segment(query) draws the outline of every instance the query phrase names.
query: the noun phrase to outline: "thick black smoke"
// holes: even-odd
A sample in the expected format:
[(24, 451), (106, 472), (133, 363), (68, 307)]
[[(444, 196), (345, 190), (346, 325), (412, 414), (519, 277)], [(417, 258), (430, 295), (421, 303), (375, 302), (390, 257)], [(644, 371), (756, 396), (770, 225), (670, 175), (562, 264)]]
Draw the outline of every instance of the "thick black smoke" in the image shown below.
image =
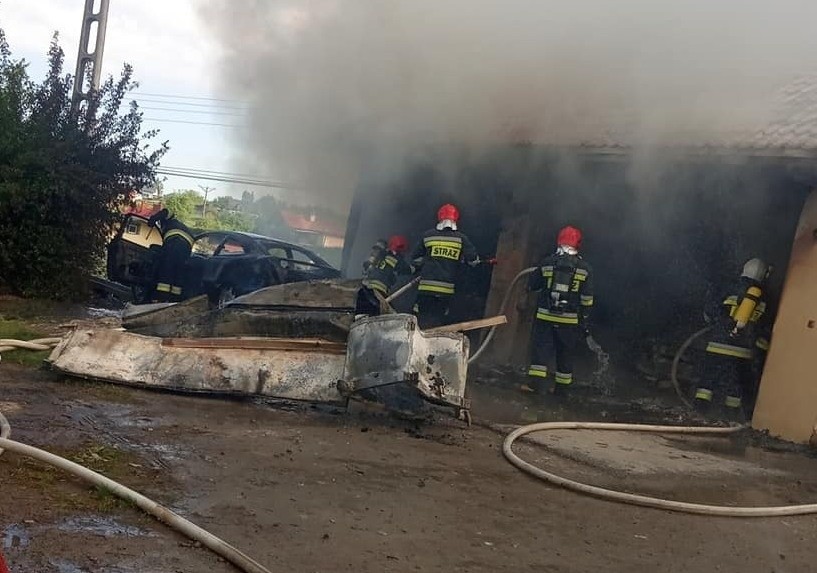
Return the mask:
[(520, 137), (544, 143), (574, 144), (611, 138), (639, 146), (707, 141), (758, 129), (770, 113), (775, 91), (795, 74), (810, 71), (817, 44), (814, 28), (817, 3), (807, 0), (686, 0), (682, 2), (655, 0), (504, 0), (218, 0), (201, 9), (222, 47), (221, 75), (224, 94), (251, 102), (250, 127), (235, 141), (242, 164), (280, 180), (295, 180), (337, 206), (346, 204), (358, 183), (362, 161), (378, 149), (379, 164), (365, 169), (379, 169), (388, 181), (428, 145), (454, 143), (479, 148)]

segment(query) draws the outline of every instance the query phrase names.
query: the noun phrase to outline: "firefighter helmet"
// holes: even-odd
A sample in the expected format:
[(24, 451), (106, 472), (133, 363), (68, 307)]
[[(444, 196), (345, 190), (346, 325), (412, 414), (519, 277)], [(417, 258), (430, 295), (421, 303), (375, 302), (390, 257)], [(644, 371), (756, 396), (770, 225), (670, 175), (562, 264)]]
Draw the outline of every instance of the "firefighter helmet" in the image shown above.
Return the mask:
[(460, 216), (458, 208), (452, 204), (448, 203), (443, 205), (439, 208), (437, 216), (438, 222), (447, 221), (452, 221), (457, 224)]
[(758, 258), (752, 258), (744, 264), (741, 276), (760, 282), (764, 281), (770, 273), (771, 269), (764, 261)]
[(394, 235), (389, 238), (388, 245), (388, 250), (397, 253), (404, 253), (408, 247), (407, 238), (401, 235)]
[(580, 230), (572, 226), (566, 226), (559, 231), (557, 239), (557, 246), (561, 247), (566, 246), (577, 250), (580, 248), (582, 240), (582, 234)]

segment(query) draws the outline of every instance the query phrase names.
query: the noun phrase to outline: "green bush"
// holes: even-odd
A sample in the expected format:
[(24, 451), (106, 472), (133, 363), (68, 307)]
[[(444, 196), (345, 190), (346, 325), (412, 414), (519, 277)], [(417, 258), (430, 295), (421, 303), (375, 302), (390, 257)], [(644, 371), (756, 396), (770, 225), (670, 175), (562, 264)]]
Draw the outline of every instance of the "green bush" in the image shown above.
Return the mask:
[(155, 170), (167, 147), (166, 142), (152, 149), (148, 142), (156, 133), (142, 130), (142, 115), (135, 103), (122, 112), (123, 97), (137, 85), (132, 79), (132, 68), (126, 65), (118, 79), (109, 78), (75, 114), (71, 105), (72, 75), (64, 73), (64, 54), (55, 35), (48, 52), (49, 70), (41, 84), (28, 78), (25, 61), (13, 59), (4, 33), (0, 28), (0, 281), (18, 295), (54, 298), (75, 297), (83, 292), (92, 269), (104, 249), (119, 207), (133, 192), (155, 183)]

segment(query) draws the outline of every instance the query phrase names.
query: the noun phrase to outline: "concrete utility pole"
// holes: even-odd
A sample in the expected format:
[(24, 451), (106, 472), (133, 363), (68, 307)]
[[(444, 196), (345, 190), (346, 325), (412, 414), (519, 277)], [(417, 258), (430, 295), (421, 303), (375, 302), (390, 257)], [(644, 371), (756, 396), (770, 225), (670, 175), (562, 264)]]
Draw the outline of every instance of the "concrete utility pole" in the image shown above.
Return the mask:
[(202, 212), (202, 219), (204, 219), (206, 215), (207, 200), (209, 192), (215, 190), (215, 187), (203, 186), (199, 185), (199, 187), (202, 191), (204, 195), (204, 202)]
[[(81, 102), (88, 99), (93, 91), (99, 88), (106, 31), (110, 0), (98, 0), (99, 4), (98, 12), (94, 12), (95, 0), (85, 0), (81, 31), (72, 97), (72, 109), (76, 113)], [(89, 73), (90, 65), (91, 86), (85, 86), (86, 77)], [(94, 25), (96, 23), (95, 38), (91, 38)], [(94, 43), (93, 50), (89, 50), (92, 39)]]

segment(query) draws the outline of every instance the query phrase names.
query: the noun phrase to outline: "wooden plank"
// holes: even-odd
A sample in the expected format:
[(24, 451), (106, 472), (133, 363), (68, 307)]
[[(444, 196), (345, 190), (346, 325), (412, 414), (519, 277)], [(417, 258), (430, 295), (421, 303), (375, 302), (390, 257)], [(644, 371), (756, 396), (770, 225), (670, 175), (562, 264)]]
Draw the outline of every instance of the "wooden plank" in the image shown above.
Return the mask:
[(296, 351), (312, 351), (330, 354), (346, 354), (346, 344), (318, 339), (263, 338), (259, 337), (236, 337), (232, 338), (162, 338), (162, 346), (178, 348), (194, 348), (269, 350)]
[(473, 330), (505, 324), (508, 322), (506, 315), (500, 315), (498, 316), (485, 318), (448, 325), (427, 330), (424, 332), (435, 334), (453, 332), (461, 332)]

